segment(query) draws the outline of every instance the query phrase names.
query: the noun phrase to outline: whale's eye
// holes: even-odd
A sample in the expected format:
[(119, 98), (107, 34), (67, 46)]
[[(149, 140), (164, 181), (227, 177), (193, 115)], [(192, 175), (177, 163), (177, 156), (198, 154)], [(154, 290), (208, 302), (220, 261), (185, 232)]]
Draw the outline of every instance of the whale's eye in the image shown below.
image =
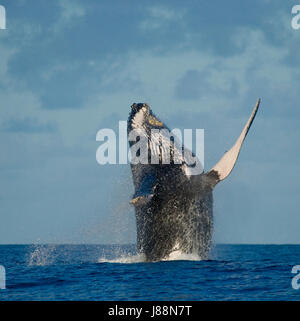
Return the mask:
[(153, 126), (162, 127), (163, 125), (163, 123), (158, 120), (154, 117), (153, 116), (149, 116), (148, 120), (149, 124), (151, 124)]

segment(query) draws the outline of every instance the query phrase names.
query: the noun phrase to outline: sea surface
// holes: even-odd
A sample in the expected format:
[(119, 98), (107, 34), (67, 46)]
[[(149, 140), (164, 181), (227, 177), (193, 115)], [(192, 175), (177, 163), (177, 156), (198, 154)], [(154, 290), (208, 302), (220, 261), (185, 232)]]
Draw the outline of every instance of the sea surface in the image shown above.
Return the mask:
[(211, 252), (209, 260), (199, 260), (198, 256), (174, 255), (171, 260), (152, 263), (143, 263), (143, 258), (135, 254), (135, 245), (0, 245), (0, 265), (4, 266), (6, 271), (6, 289), (0, 291), (0, 300), (133, 300), (300, 300), (300, 291), (292, 288), (292, 279), (296, 274), (291, 273), (293, 266), (300, 265), (300, 245), (215, 245)]

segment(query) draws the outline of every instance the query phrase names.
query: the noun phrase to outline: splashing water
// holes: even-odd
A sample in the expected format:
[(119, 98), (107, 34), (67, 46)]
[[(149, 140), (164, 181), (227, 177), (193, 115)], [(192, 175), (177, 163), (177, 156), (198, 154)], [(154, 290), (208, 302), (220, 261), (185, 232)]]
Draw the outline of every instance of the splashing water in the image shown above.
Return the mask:
[[(118, 257), (113, 259), (109, 259), (105, 257), (104, 256), (98, 259), (98, 263), (118, 263), (122, 264), (141, 263), (145, 263), (146, 259), (144, 254), (138, 254), (134, 255), (123, 253), (122, 255)], [(162, 261), (201, 261), (200, 255), (196, 254), (188, 254), (184, 253), (179, 250), (175, 251), (173, 251), (169, 256), (161, 260)]]
[(54, 251), (55, 251), (56, 246), (52, 245), (33, 245), (34, 248), (31, 252), (29, 256), (29, 265), (32, 266), (41, 266), (50, 265), (54, 263), (55, 259)]
[(177, 250), (172, 252), (171, 252), (167, 258), (163, 259), (163, 261), (176, 261), (180, 260), (189, 261), (200, 261), (202, 260), (200, 256), (196, 253), (191, 253), (189, 254), (181, 252), (183, 251)]
[(137, 263), (141, 263), (145, 262), (145, 258), (144, 255), (140, 254), (136, 255), (129, 255), (123, 254), (118, 258), (112, 259), (108, 259), (104, 257), (98, 259), (98, 263), (119, 263), (124, 264)]
[[(58, 245), (36, 244), (31, 246), (28, 257), (28, 266), (42, 266), (62, 264), (85, 263), (117, 263), (122, 264), (143, 263), (147, 262), (144, 254), (136, 252), (136, 245), (116, 245), (106, 246), (96, 245), (92, 246), (84, 245)], [(175, 250), (160, 261), (202, 261), (201, 257), (195, 253), (187, 254), (179, 250)], [(74, 255), (76, 251), (76, 255), (74, 258)]]

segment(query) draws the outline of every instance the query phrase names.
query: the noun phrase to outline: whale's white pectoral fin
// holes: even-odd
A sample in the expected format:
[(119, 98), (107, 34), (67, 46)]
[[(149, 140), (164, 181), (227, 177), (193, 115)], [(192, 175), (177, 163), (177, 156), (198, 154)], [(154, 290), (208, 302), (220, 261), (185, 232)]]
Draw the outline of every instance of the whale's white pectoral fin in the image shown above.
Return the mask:
[(247, 134), (252, 124), (255, 117), (261, 101), (259, 98), (254, 108), (252, 113), (239, 137), (231, 149), (225, 153), (223, 157), (219, 161), (207, 174), (207, 176), (213, 178), (214, 182), (213, 186), (214, 185), (223, 180), (230, 174), (238, 158), (242, 145)]

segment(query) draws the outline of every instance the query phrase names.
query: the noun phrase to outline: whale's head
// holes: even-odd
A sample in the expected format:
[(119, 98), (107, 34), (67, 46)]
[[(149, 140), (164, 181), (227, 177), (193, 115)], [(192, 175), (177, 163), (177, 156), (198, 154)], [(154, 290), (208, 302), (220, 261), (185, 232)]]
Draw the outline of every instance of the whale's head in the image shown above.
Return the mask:
[(146, 103), (134, 103), (131, 107), (131, 111), (128, 120), (128, 133), (132, 130), (141, 129), (143, 129), (148, 132), (152, 129), (159, 129), (166, 128), (162, 122), (156, 117), (150, 108)]
[[(185, 148), (180, 138), (172, 131), (155, 115), (146, 103), (134, 103), (131, 107), (131, 111), (128, 120), (128, 138), (130, 147), (135, 146), (133, 155), (145, 155), (145, 160), (148, 159), (148, 163), (152, 164), (158, 169), (156, 165), (158, 165), (165, 170), (169, 166), (170, 171), (176, 168), (181, 170), (180, 172), (187, 176), (190, 176), (192, 172), (198, 175), (203, 172), (203, 167), (197, 158), (189, 149)], [(141, 147), (135, 143), (145, 146), (147, 144), (146, 148)], [(147, 155), (144, 154), (147, 149)]]

